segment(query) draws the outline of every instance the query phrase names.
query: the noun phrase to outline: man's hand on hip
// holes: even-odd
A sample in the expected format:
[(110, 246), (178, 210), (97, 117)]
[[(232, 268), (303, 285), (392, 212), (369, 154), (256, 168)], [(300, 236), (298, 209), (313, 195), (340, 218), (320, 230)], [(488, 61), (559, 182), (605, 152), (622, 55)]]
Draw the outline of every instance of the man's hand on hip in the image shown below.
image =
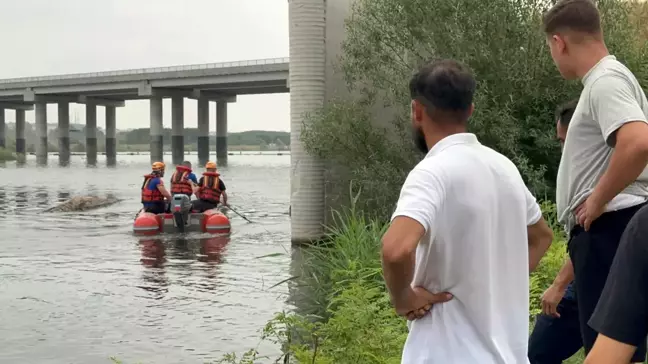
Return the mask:
[(447, 292), (437, 293), (432, 293), (421, 287), (415, 287), (407, 290), (401, 298), (393, 298), (392, 300), (396, 311), (399, 316), (405, 317), (409, 320), (413, 320), (421, 318), (430, 311), (434, 304), (446, 302), (453, 298), (452, 294)]

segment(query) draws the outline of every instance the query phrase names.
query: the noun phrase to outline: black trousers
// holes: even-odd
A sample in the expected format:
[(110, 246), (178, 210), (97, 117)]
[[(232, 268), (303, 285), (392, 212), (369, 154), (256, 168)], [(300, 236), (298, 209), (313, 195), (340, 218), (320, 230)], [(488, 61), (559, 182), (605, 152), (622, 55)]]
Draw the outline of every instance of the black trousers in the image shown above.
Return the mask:
[[(574, 267), (576, 294), (578, 306), (581, 333), (586, 354), (591, 350), (598, 334), (589, 324), (590, 319), (596, 307), (604, 287), (622, 236), (629, 222), (637, 211), (646, 204), (642, 204), (628, 208), (604, 213), (592, 223), (589, 231), (584, 231), (583, 227), (577, 226), (571, 230), (568, 246), (569, 253)], [(638, 347), (632, 362), (644, 362), (646, 354), (646, 340)], [(625, 295), (631, 292), (626, 292), (622, 296), (614, 298), (621, 300), (626, 299)]]
[(192, 201), (192, 210), (198, 211), (199, 212), (203, 212), (217, 207), (219, 203), (215, 203), (208, 201), (202, 200), (198, 199), (200, 200), (196, 200)]
[(542, 314), (538, 315), (532, 332), (529, 338), (528, 358), (531, 364), (560, 364), (575, 354), (583, 346), (580, 329), (578, 309), (576, 300), (572, 298), (563, 298), (558, 305), (557, 310), (561, 317), (555, 317)]
[(646, 338), (648, 334), (648, 206), (644, 206), (632, 218), (623, 235), (615, 257), (604, 289), (595, 311), (589, 322), (590, 326), (603, 335), (626, 344), (638, 347), (632, 362), (644, 361)]
[(149, 205), (144, 207), (144, 211), (147, 212), (156, 214), (160, 214), (166, 212), (167, 208), (165, 207), (167, 207), (165, 202), (160, 202), (158, 203), (151, 204)]

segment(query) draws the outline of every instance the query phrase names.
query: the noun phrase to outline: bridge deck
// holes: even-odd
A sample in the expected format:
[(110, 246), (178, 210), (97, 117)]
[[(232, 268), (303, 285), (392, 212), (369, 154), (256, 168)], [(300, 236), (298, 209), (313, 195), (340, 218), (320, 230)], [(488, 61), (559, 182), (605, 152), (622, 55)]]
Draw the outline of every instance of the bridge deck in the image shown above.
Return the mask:
[(281, 58), (176, 66), (147, 68), (73, 74), (5, 79), (0, 79), (0, 101), (23, 103), (26, 91), (38, 95), (82, 96), (107, 97), (117, 100), (145, 98), (142, 94), (142, 89), (151, 88), (206, 91), (234, 95), (244, 94), (288, 92), (288, 80), (289, 58)]

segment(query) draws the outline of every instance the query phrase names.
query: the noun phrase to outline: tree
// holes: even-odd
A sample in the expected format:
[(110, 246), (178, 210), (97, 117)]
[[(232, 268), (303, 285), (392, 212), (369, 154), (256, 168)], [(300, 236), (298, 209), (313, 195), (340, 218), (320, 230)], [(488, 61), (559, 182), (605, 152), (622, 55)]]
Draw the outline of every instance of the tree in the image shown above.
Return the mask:
[[(343, 54), (338, 65), (353, 95), (352, 99), (333, 101), (320, 112), (309, 116), (311, 122), (305, 125), (302, 137), (309, 152), (347, 168), (351, 178), (363, 189), (364, 207), (385, 218), (397, 199), (400, 185), (413, 165), (420, 157), (412, 147), (410, 135), (408, 83), (414, 68), (432, 58), (454, 58), (467, 64), (474, 71), (478, 84), (475, 100), (476, 109), (469, 126), (483, 143), (503, 153), (516, 163), (530, 189), (539, 197), (553, 197), (560, 148), (554, 140), (554, 110), (557, 105), (579, 95), (580, 82), (565, 82), (558, 73), (549, 55), (541, 29), (541, 15), (549, 5), (547, 1), (529, 0), (494, 0), (488, 1), (466, 0), (357, 0), (346, 24), (347, 37), (342, 46)], [(633, 3), (620, 0), (599, 0), (608, 45), (612, 53), (633, 70), (645, 87), (648, 82), (648, 45), (640, 32), (641, 22), (633, 18)], [(394, 115), (392, 123), (377, 126), (375, 109), (384, 115), (383, 105), (390, 105)]]

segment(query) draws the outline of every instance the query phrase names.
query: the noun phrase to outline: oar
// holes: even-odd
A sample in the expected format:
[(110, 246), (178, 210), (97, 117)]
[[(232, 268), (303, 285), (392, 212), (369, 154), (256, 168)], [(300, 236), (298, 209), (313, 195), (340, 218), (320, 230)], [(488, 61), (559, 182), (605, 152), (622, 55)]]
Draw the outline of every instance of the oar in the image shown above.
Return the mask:
[(250, 223), (252, 223), (253, 222), (246, 217), (237, 211), (229, 205), (226, 205), (229, 209)]

